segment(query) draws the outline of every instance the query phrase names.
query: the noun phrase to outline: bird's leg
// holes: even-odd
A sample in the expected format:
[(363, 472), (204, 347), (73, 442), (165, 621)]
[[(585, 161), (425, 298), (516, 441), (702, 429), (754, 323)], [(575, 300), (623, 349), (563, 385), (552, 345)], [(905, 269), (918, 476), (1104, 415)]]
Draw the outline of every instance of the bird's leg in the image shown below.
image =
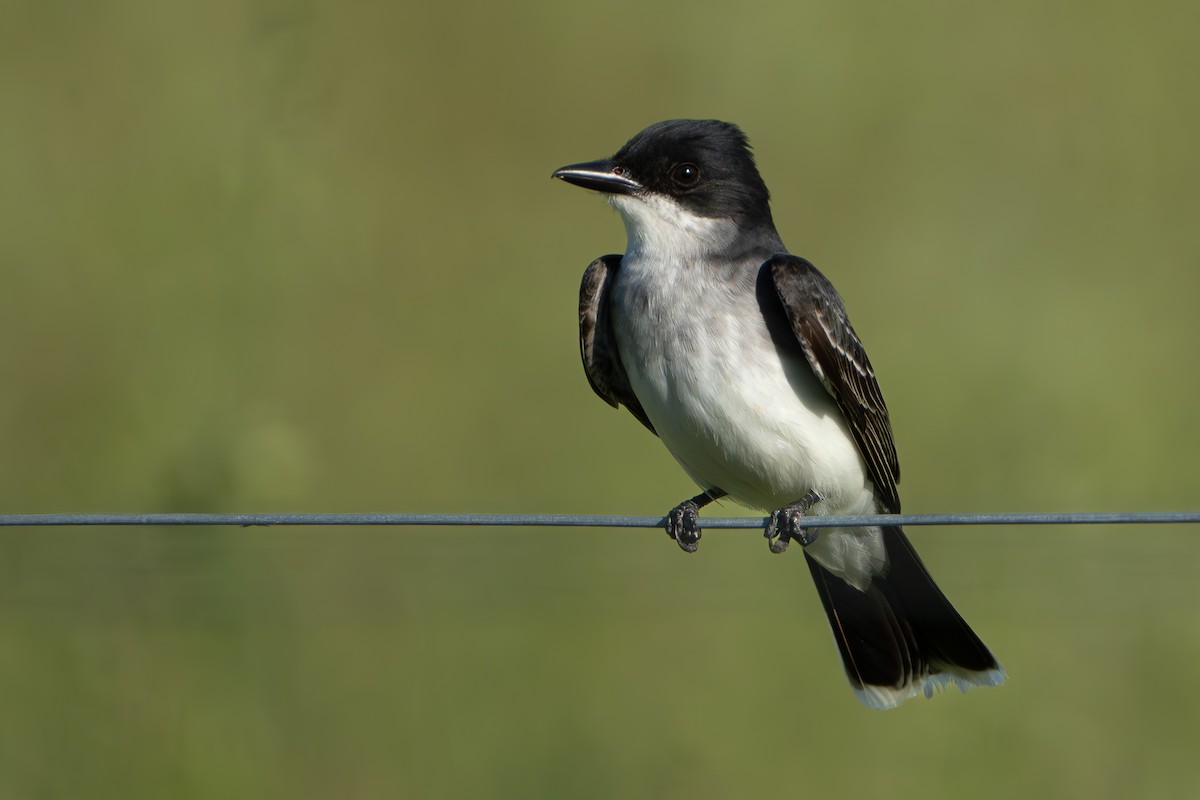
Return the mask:
[(771, 552), (778, 554), (786, 550), (790, 541), (794, 539), (804, 546), (812, 544), (817, 538), (817, 532), (806, 529), (802, 523), (805, 513), (822, 498), (811, 488), (802, 498), (780, 509), (773, 511), (764, 530), (764, 537), (768, 539)]
[(686, 552), (695, 552), (698, 548), (698, 542), (701, 537), (701, 529), (699, 523), (699, 510), (713, 501), (725, 496), (726, 492), (718, 488), (713, 488), (679, 504), (666, 515), (664, 522), (666, 532)]

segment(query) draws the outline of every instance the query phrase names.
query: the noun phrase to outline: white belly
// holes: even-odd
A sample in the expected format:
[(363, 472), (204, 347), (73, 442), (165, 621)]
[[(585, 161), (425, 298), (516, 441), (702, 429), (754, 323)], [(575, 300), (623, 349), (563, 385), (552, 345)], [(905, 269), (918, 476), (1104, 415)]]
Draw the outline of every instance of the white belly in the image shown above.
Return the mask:
[(869, 486), (864, 463), (836, 405), (799, 353), (782, 357), (773, 344), (754, 296), (753, 286), (695, 280), (658, 281), (661, 271), (635, 265), (630, 270), (623, 263), (614, 297), (615, 328), (619, 351), (635, 392), (664, 443), (689, 474), (705, 488), (720, 488), (752, 508), (774, 509), (796, 500), (813, 488), (825, 501), (824, 513), (854, 513), (860, 510), (860, 497)]
[[(801, 498), (812, 488), (821, 498), (812, 515), (875, 513), (874, 492), (863, 460), (836, 404), (799, 353), (782, 356), (773, 343), (755, 297), (752, 271), (742, 283), (714, 280), (688, 267), (669, 268), (627, 259), (622, 264), (611, 302), (617, 345), (632, 387), (665, 446), (702, 489), (721, 488), (737, 501), (754, 508), (777, 509)], [(884, 565), (879, 529), (826, 529), (808, 551), (837, 574), (858, 585)]]

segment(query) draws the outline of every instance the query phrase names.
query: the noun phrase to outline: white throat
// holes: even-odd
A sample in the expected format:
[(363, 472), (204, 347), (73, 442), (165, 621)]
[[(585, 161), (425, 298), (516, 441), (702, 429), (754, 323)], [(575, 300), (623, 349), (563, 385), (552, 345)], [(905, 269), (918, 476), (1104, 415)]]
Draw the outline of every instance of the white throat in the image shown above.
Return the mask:
[(736, 237), (739, 230), (732, 219), (700, 216), (688, 210), (672, 199), (662, 195), (650, 194), (646, 195), (610, 195), (608, 199), (621, 215), (625, 225), (628, 239), (626, 257), (667, 257), (686, 260), (725, 251)]

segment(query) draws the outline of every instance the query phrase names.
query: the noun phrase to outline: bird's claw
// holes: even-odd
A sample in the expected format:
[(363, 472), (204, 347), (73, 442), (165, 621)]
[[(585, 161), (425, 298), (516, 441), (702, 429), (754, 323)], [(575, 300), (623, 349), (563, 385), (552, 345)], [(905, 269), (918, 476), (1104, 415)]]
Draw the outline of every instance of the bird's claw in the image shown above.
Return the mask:
[(668, 535), (677, 542), (680, 548), (686, 552), (693, 553), (697, 551), (699, 539), (701, 538), (701, 529), (699, 523), (699, 505), (691, 499), (680, 504), (670, 511), (665, 519), (665, 529)]
[(818, 539), (818, 532), (807, 528), (802, 524), (806, 513), (820, 497), (810, 490), (801, 500), (772, 512), (764, 531), (764, 537), (768, 539), (770, 551), (775, 554), (784, 553), (792, 539), (804, 546), (809, 546)]

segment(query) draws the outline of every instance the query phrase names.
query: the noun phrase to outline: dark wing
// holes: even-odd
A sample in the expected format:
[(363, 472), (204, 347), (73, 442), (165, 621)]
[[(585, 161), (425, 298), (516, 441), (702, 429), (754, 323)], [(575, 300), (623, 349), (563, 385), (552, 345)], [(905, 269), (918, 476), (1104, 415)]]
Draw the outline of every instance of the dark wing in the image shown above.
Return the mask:
[(842, 299), (832, 285), (808, 260), (787, 254), (776, 254), (763, 266), (771, 275), (776, 293), (783, 305), (790, 327), (814, 372), (837, 403), (865, 460), (877, 494), (887, 512), (900, 513), (900, 503), (897, 486), (900, 471), (887, 409), (875, 375), (861, 342), (850, 323)]
[(618, 352), (610, 321), (609, 304), (610, 292), (622, 257), (618, 255), (607, 255), (593, 261), (586, 270), (581, 283), (579, 305), (580, 348), (584, 371), (595, 393), (612, 406), (624, 405), (644, 425), (654, 434), (654, 429), (632, 389)]

